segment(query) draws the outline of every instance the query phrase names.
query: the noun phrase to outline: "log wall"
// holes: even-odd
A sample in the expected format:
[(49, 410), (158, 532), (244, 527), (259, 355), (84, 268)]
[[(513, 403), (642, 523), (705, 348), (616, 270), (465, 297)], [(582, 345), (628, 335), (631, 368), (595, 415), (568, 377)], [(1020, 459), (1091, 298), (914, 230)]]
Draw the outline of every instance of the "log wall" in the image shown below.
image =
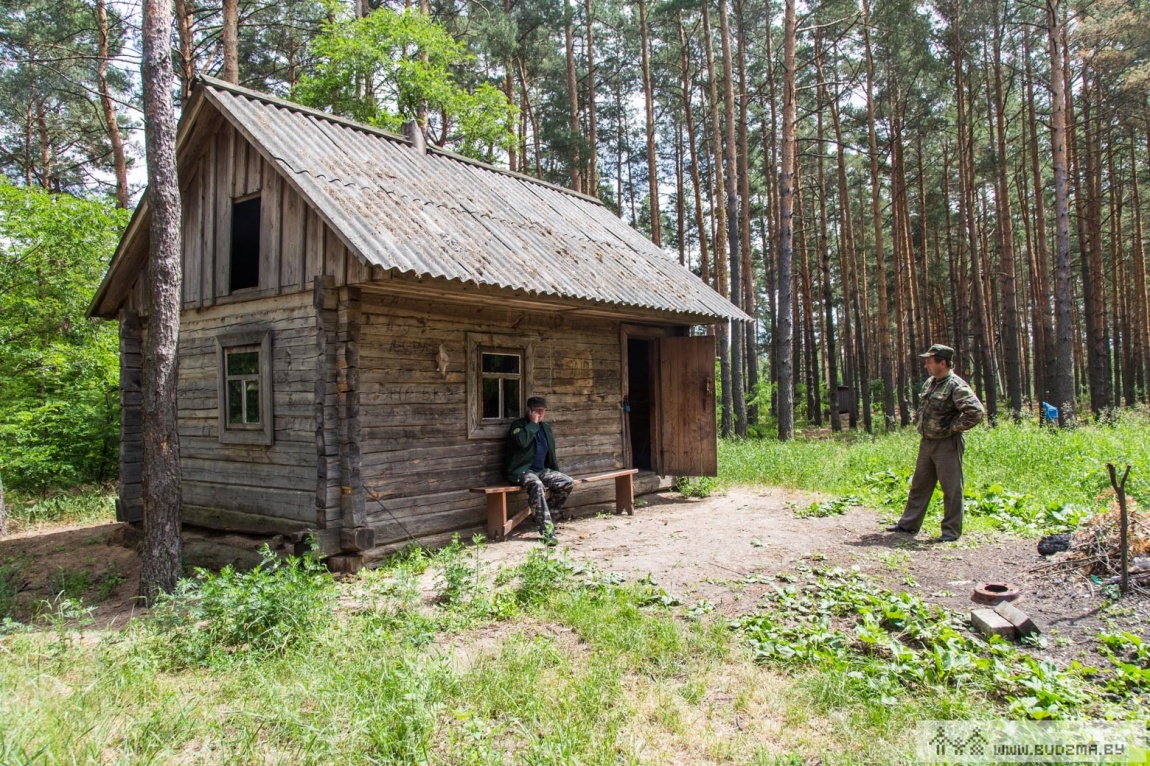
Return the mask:
[[(179, 350), (179, 425), (185, 521), (248, 531), (288, 531), (326, 526), (327, 518), (318, 508), (321, 482), (326, 490), (326, 478), (317, 473), (317, 378), (323, 367), (316, 367), (321, 348), (317, 343), (317, 318), (310, 291), (205, 309), (183, 312)], [(219, 376), (216, 337), (267, 330), (272, 332), (272, 389), (274, 441), (270, 446), (220, 443), (219, 437)]]
[[(561, 468), (571, 474), (585, 474), (623, 467), (621, 355), (618, 322), (603, 320), (567, 321), (561, 316), (411, 299), (388, 295), (384, 288), (364, 286), (359, 296), (358, 375), (358, 429), (360, 436), (360, 469), (366, 500), (366, 522), (376, 530), (376, 543), (382, 545), (412, 536), (421, 537), (482, 524), (485, 501), (468, 488), (502, 483), (505, 437), (468, 438), (468, 333), (492, 334), (506, 338), (510, 347), (531, 344), (533, 388), (524, 395), (546, 395)], [(580, 488), (570, 502), (607, 499)], [(519, 494), (511, 496), (519, 506), (525, 501)]]

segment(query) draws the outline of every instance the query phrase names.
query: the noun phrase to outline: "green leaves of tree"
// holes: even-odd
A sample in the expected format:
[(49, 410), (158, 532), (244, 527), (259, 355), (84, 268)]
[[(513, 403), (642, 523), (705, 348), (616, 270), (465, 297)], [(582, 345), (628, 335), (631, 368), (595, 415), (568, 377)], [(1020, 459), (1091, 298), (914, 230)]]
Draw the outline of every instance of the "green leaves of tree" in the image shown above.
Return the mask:
[(398, 131), (404, 121), (426, 114), (431, 141), (477, 159), (492, 160), (497, 150), (510, 148), (515, 109), (496, 86), (485, 81), (470, 89), (462, 87), (456, 73), (470, 63), (473, 56), (441, 26), (413, 8), (402, 12), (380, 9), (363, 18), (353, 19), (343, 16), (325, 25), (310, 49), (318, 62), (313, 72), (301, 78), (291, 97), (299, 102), (389, 130)]
[(9, 487), (35, 489), (106, 480), (116, 473), (118, 418), (118, 340), (115, 325), (85, 319), (86, 307), (127, 222), (127, 212), (115, 209), (110, 201), (90, 201), (13, 186), (0, 181), (0, 471)]

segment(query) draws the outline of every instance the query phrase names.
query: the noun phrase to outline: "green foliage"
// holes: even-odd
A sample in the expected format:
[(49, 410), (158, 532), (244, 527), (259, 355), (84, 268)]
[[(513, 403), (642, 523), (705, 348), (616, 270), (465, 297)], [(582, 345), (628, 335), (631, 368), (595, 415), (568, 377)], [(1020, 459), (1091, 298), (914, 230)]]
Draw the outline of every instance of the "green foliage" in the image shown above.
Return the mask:
[(732, 622), (732, 627), (741, 632), (759, 661), (786, 668), (814, 667), (847, 680), (853, 696), (879, 699), (887, 706), (908, 695), (935, 694), (958, 689), (975, 689), (1006, 704), (1011, 716), (1038, 720), (1074, 717), (1100, 709), (1104, 702), (1098, 688), (1084, 681), (1093, 671), (1074, 663), (1065, 672), (998, 638), (985, 642), (969, 634), (962, 615), (929, 604), (913, 594), (887, 591), (853, 569), (802, 569), (797, 576), (779, 576), (781, 583), (761, 611)]
[(1129, 632), (1123, 632), (1115, 634), (1101, 633), (1098, 637), (1101, 643), (1101, 651), (1110, 659), (1114, 666), (1114, 675), (1107, 683), (1107, 688), (1116, 694), (1143, 693), (1150, 691), (1150, 644), (1137, 635)]
[(143, 653), (162, 667), (173, 669), (196, 666), (213, 667), (249, 657), (256, 658), (279, 654), (307, 640), (330, 620), (333, 592), (332, 581), (325, 567), (311, 554), (298, 558), (279, 559), (265, 546), (261, 552), (264, 559), (254, 570), (241, 573), (228, 566), (217, 574), (199, 569), (196, 577), (181, 580), (174, 593), (160, 598), (153, 608), (153, 620), (145, 624), (145, 640), (140, 643)]
[(719, 480), (713, 477), (675, 477), (674, 489), (685, 497), (706, 498), (715, 493), (719, 488)]
[(106, 203), (14, 187), (0, 181), (0, 467), (6, 488), (36, 490), (105, 481), (115, 474), (118, 428), (118, 339), (115, 325), (84, 318), (87, 306), (126, 223), (128, 214)]
[(848, 495), (829, 499), (824, 501), (811, 503), (806, 509), (796, 509), (794, 513), (795, 518), (820, 518), (844, 514), (851, 508), (862, 504), (860, 498), (854, 495)]
[(515, 601), (522, 606), (530, 606), (544, 603), (555, 593), (565, 588), (569, 583), (575, 568), (566, 558), (556, 555), (552, 548), (533, 548), (528, 553), (527, 557), (515, 570), (515, 575), (518, 582), (515, 591)]
[(468, 89), (461, 85), (456, 73), (473, 61), (466, 48), (443, 27), (414, 7), (401, 12), (382, 7), (363, 18), (351, 18), (343, 7), (333, 9), (334, 19), (326, 24), (310, 48), (318, 63), (313, 71), (304, 75), (292, 92), (294, 100), (396, 132), (404, 122), (425, 113), (432, 119), (446, 118), (446, 124), (430, 126), (458, 153), (489, 161), (495, 158), (495, 149), (507, 150), (512, 146), (515, 109), (497, 87), (484, 81)]
[(16, 617), (17, 595), (23, 581), (21, 561), (19, 557), (15, 558), (0, 560), (0, 622)]

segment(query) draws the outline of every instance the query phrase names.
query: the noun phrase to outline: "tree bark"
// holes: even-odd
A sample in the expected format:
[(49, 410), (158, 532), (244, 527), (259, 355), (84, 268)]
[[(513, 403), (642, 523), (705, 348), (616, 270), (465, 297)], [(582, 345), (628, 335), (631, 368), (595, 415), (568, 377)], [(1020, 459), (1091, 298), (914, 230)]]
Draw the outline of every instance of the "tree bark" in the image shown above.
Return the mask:
[(1072, 304), (1070, 262), (1069, 190), (1067, 157), (1066, 100), (1061, 45), (1062, 28), (1060, 0), (1046, 0), (1047, 26), (1050, 50), (1052, 103), (1051, 124), (1052, 160), (1054, 180), (1056, 246), (1055, 251), (1055, 364), (1051, 378), (1051, 387), (1056, 396), (1054, 404), (1059, 408), (1059, 424), (1064, 426), (1073, 423), (1075, 414)]
[(172, 5), (164, 0), (144, 0), (142, 20), (142, 74), (148, 190), (150, 250), (147, 271), (149, 301), (143, 364), (143, 489), (145, 537), (142, 549), (141, 594), (150, 604), (159, 593), (172, 591), (181, 575), (182, 561), (180, 490), (181, 473), (177, 413), (178, 347), (182, 282), (181, 259), (181, 202), (178, 185), (175, 149), (176, 125), (171, 97), (173, 81), (171, 49)]
[(127, 209), (129, 204), (128, 193), (128, 182), (124, 147), (110, 91), (107, 75), (109, 52), (109, 26), (105, 0), (96, 0), (96, 15), (98, 40), (97, 63), (97, 83), (106, 130), (112, 147), (114, 172), (116, 179), (116, 188), (115, 197), (119, 208)]
[(705, 284), (710, 282), (710, 270), (708, 250), (708, 233), (704, 219), (698, 154), (691, 98), (690, 60), (687, 39), (682, 17), (682, 9), (677, 9), (677, 16), (681, 58), (683, 107), (687, 133), (688, 152), (690, 157), (690, 169), (695, 211), (695, 220), (698, 236), (700, 255), (700, 277)]
[(569, 8), (564, 19), (564, 35), (566, 59), (567, 89), (569, 112), (569, 126), (571, 146), (570, 163), (571, 188), (579, 192), (584, 192), (584, 186), (582, 168), (582, 160), (580, 148), (581, 136), (579, 105), (572, 25)]
[(587, 30), (587, 94), (586, 99), (588, 119), (587, 149), (588, 159), (587, 164), (586, 193), (593, 197), (599, 198), (599, 183), (597, 153), (596, 71), (594, 53), (594, 21), (592, 0), (585, 0), (585, 7)]
[[(737, 185), (739, 172), (736, 157), (736, 131), (737, 113), (735, 108), (734, 91), (733, 57), (727, 0), (719, 0), (720, 36), (723, 62), (725, 135), (724, 140), (725, 191), (728, 227), (728, 248), (730, 263), (730, 299), (737, 306), (743, 306), (743, 265), (740, 251), (741, 237), (738, 226), (741, 219), (739, 212), (739, 196)], [(731, 322), (731, 388), (733, 415), (736, 436), (745, 437), (747, 433), (747, 420), (744, 383), (745, 325), (741, 322)]]
[(223, 51), (223, 62), (222, 79), (228, 83), (239, 84), (238, 39), (238, 0), (222, 0), (222, 14), (223, 20), (221, 34), (221, 39)]
[(794, 438), (794, 407), (792, 339), (792, 310), (793, 214), (795, 170), (796, 85), (795, 74), (796, 15), (795, 0), (784, 0), (784, 43), (783, 104), (780, 186), (780, 224), (778, 262), (778, 333), (779, 337), (778, 382), (778, 431), (780, 440), (788, 441)]
[(1020, 417), (1022, 405), (1022, 385), (1018, 337), (1019, 333), (1013, 226), (1008, 175), (1006, 128), (1006, 101), (1002, 81), (1002, 42), (1006, 21), (998, 13), (998, 0), (995, 0), (994, 75), (995, 111), (997, 143), (998, 185), (996, 196), (997, 214), (1000, 237), (1000, 274), (1002, 301), (1002, 342), (1008, 403), (1011, 417), (1016, 420)]
[(874, 90), (874, 67), (869, 15), (869, 0), (863, 0), (863, 23), (866, 63), (866, 75), (868, 140), (871, 177), (871, 210), (874, 233), (875, 264), (878, 299), (878, 326), (879, 366), (883, 389), (884, 427), (888, 432), (895, 427), (895, 389), (893, 375), (889, 299), (883, 249), (883, 228), (880, 179), (879, 172), (879, 153), (877, 139)]
[(653, 98), (653, 85), (651, 73), (649, 48), (650, 44), (645, 0), (638, 0), (640, 27), (642, 84), (644, 93), (646, 144), (649, 190), (649, 206), (651, 222), (651, 240), (661, 248), (662, 242), (657, 157), (655, 140), (656, 132)]
[(179, 72), (180, 86), (180, 104), (186, 103), (190, 93), (192, 83), (196, 75), (194, 52), (194, 41), (192, 27), (192, 16), (194, 9), (194, 0), (175, 0), (175, 10), (178, 39), (180, 68)]

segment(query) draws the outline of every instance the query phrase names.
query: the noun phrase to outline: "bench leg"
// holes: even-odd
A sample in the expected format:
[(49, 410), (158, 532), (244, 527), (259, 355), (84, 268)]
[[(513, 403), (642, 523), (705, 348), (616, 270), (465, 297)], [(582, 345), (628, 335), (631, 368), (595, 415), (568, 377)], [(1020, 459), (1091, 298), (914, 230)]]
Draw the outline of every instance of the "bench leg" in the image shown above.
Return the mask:
[(625, 513), (632, 516), (634, 512), (633, 485), (633, 475), (629, 474), (622, 476), (615, 477), (616, 502), (616, 515)]
[(507, 502), (505, 492), (486, 494), (487, 510), (487, 532), (489, 541), (494, 542), (503, 540), (507, 518)]

